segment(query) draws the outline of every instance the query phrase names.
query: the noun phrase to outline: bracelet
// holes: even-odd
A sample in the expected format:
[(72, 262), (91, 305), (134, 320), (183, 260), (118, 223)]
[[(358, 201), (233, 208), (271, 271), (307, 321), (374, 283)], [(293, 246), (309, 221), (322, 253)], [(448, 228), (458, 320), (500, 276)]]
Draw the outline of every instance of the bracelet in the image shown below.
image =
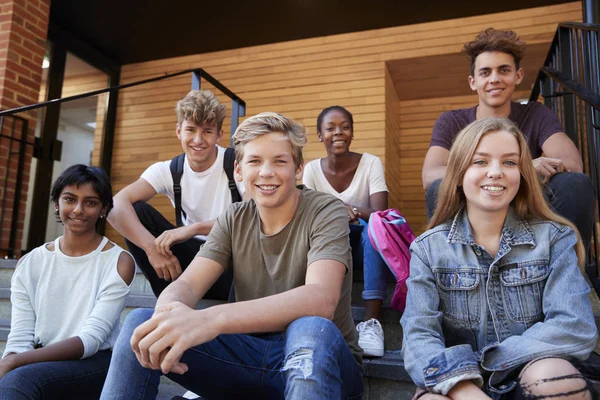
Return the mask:
[(415, 397), (414, 398), (413, 400), (416, 400), (424, 396), (424, 395), (430, 393), (426, 390), (424, 390)]

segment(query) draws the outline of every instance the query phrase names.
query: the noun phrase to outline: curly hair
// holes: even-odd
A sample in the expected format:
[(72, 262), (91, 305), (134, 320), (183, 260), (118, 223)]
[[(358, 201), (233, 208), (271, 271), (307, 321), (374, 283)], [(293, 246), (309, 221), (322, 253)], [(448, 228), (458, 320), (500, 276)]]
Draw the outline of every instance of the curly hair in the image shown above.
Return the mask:
[(218, 132), (221, 130), (226, 114), (226, 106), (220, 103), (216, 96), (211, 92), (207, 90), (191, 90), (184, 98), (177, 102), (175, 109), (178, 119), (179, 127), (185, 121), (192, 121), (196, 124), (211, 123), (216, 123)]
[(477, 56), (484, 52), (502, 52), (513, 56), (517, 70), (520, 68), (520, 63), (524, 55), (526, 43), (520, 39), (515, 31), (497, 30), (493, 28), (488, 28), (478, 34), (474, 40), (464, 45), (463, 51), (469, 58), (471, 62), (471, 76), (474, 76), (475, 62)]

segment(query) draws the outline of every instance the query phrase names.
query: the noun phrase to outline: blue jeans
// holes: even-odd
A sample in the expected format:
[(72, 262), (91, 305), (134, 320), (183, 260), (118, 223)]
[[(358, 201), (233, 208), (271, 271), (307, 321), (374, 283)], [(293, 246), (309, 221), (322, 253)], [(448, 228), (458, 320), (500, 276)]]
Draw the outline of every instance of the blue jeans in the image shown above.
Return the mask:
[[(547, 184), (543, 185), (544, 193), (548, 202), (555, 212), (572, 222), (578, 230), (581, 236), (584, 245), (587, 249), (590, 243), (595, 217), (595, 199), (594, 190), (591, 181), (588, 176), (582, 173), (568, 172), (563, 172), (553, 176)], [(432, 218), (437, 202), (437, 193), (442, 179), (438, 179), (431, 184), (426, 192), (426, 206), (428, 219)]]
[(364, 300), (385, 300), (386, 294), (386, 287), (390, 276), (394, 276), (383, 259), (371, 243), (368, 234), (368, 223), (362, 219), (359, 219), (360, 225), (350, 224), (350, 240), (352, 248), (353, 258), (353, 264), (356, 268), (362, 266), (364, 277), (364, 289), (362, 296)]
[[(182, 375), (170, 373), (167, 377), (204, 398), (213, 399), (230, 399), (235, 398), (256, 399), (318, 399), (360, 399), (363, 391), (361, 370), (336, 326), (329, 320), (318, 317), (303, 317), (291, 323), (285, 333), (270, 334), (261, 336), (241, 335), (221, 335), (210, 342), (188, 349), (180, 359), (189, 367), (188, 372)], [(152, 316), (153, 309), (136, 309), (128, 315), (113, 351), (113, 357), (101, 399), (110, 400), (156, 399), (161, 371), (143, 368), (138, 362), (130, 346), (130, 338), (134, 329)]]
[(111, 351), (101, 351), (90, 357), (82, 360), (41, 362), (20, 367), (10, 372), (0, 379), (0, 400), (34, 400), (38, 399), (51, 400), (98, 399), (102, 390), (111, 358)]

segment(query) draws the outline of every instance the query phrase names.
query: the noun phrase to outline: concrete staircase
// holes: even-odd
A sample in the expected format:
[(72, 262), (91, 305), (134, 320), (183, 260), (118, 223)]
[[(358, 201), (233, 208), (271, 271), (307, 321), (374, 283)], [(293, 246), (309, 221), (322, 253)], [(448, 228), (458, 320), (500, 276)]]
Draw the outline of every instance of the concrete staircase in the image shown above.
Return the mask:
[[(410, 400), (414, 393), (415, 387), (404, 368), (400, 352), (402, 341), (402, 329), (399, 323), (401, 314), (384, 303), (380, 320), (384, 329), (386, 354), (381, 358), (365, 358), (363, 367), (365, 390), (362, 400)], [(8, 333), (10, 328), (10, 280), (16, 264), (16, 260), (0, 260), (0, 351), (4, 350)], [(121, 315), (121, 322), (131, 310), (141, 307), (154, 307), (156, 300), (147, 281), (142, 274), (137, 273), (133, 283), (131, 293), (126, 303), (126, 308)], [(352, 301), (353, 305), (352, 309), (353, 317), (356, 323), (362, 321), (364, 317), (364, 309), (361, 295), (363, 288), (362, 271), (355, 270), (354, 277)], [(169, 400), (176, 395), (182, 395), (186, 390), (166, 378), (162, 378), (158, 400)], [(600, 322), (600, 301), (594, 292), (591, 297), (596, 316), (596, 320)], [(203, 308), (211, 306), (219, 302), (206, 300), (199, 303), (198, 308)], [(394, 282), (388, 282), (388, 300), (394, 290)]]

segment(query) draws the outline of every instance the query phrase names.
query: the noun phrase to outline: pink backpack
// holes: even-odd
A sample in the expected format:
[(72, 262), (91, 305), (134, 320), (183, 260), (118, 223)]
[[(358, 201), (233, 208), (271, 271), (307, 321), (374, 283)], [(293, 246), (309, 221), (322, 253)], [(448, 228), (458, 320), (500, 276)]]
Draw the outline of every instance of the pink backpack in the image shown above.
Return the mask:
[(403, 216), (395, 209), (382, 210), (371, 214), (368, 225), (368, 229), (369, 237), (374, 248), (376, 249), (396, 278), (397, 282), (396, 287), (391, 302), (391, 306), (399, 311), (403, 311), (405, 307), (407, 291), (406, 282), (409, 275), (410, 265), (410, 246), (415, 237), (413, 232)]

